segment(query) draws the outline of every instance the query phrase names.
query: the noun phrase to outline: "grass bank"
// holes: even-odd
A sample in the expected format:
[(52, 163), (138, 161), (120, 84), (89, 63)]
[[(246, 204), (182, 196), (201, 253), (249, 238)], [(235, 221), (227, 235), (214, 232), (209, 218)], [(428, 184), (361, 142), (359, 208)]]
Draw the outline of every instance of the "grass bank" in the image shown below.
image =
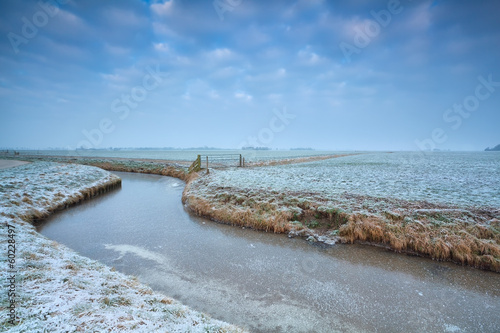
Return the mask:
[(412, 201), (356, 195), (345, 193), (329, 197), (314, 192), (284, 192), (261, 189), (245, 189), (233, 187), (230, 183), (223, 187), (215, 180), (218, 172), (212, 172), (208, 175), (201, 175), (187, 184), (183, 196), (183, 202), (199, 215), (225, 223), (278, 233), (287, 233), (291, 236), (306, 236), (311, 241), (320, 241), (330, 244), (337, 242), (348, 243), (360, 242), (385, 247), (394, 251), (429, 257), (436, 260), (449, 261), (478, 268), (500, 272), (500, 210), (495, 208), (467, 208), (429, 203), (424, 201)]
[(188, 182), (192, 175), (188, 174), (187, 169), (190, 163), (182, 161), (157, 160), (143, 159), (109, 158), (86, 157), (70, 156), (53, 156), (31, 155), (20, 155), (22, 156), (9, 157), (13, 159), (31, 162), (41, 161), (62, 163), (75, 164), (94, 166), (109, 171), (128, 172), (152, 174), (174, 177)]

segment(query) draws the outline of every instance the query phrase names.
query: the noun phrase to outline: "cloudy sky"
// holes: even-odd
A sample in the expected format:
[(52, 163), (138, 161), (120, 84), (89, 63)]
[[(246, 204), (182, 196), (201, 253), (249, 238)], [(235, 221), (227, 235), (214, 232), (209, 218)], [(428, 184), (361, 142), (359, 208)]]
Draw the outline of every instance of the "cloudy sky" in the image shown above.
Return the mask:
[(337, 150), (408, 150), (427, 149), (480, 150), (500, 143), (500, 1), (423, 1), (322, 0), (274, 1), (240, 0), (100, 1), (53, 0), (31, 1), (3, 0), (0, 6), (0, 147), (20, 148), (75, 147), (179, 147), (210, 146), (233, 148), (249, 145), (277, 148), (304, 147)]

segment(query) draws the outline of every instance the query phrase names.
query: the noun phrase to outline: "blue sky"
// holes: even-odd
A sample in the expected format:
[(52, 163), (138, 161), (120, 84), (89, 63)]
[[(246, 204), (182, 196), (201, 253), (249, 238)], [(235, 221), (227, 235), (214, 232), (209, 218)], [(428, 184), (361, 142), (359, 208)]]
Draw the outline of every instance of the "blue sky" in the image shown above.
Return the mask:
[(51, 147), (177, 147), (212, 146), (227, 148), (255, 145), (277, 148), (304, 147), (337, 150), (413, 150), (433, 148), (459, 150), (482, 150), (500, 143), (500, 26), (498, 1), (409, 1), (327, 0), (273, 1), (233, 0), (107, 1), (42, 0), (43, 6), (37, 1), (3, 0), (0, 6), (0, 147), (46, 148)]

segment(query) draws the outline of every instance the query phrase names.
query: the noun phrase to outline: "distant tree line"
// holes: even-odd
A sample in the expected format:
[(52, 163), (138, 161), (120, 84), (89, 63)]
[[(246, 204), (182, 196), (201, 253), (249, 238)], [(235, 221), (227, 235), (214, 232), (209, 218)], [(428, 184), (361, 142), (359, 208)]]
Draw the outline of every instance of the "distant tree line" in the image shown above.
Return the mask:
[(493, 148), (489, 148), (489, 147), (484, 150), (487, 151), (500, 151), (500, 144), (499, 144)]

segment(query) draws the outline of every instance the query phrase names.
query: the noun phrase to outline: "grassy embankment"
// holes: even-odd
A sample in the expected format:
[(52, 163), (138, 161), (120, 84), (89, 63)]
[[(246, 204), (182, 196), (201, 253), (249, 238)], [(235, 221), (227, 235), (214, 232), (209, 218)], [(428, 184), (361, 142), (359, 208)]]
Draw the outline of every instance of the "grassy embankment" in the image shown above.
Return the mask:
[(53, 156), (31, 155), (19, 155), (21, 156), (7, 157), (13, 159), (32, 162), (41, 161), (45, 161), (61, 163), (77, 164), (95, 166), (108, 171), (129, 172), (150, 174), (154, 174), (178, 178), (187, 182), (194, 176), (187, 173), (187, 168), (190, 162), (140, 159), (112, 158), (87, 157), (69, 156)]
[(357, 241), (381, 245), (398, 252), (405, 252), (430, 257), (437, 260), (446, 260), (479, 268), (500, 272), (500, 211), (493, 209), (464, 209), (422, 202), (412, 202), (400, 200), (343, 194), (332, 200), (310, 193), (295, 192), (283, 193), (261, 190), (245, 190), (229, 187), (211, 187), (209, 177), (200, 177), (186, 186), (183, 199), (197, 214), (226, 223), (279, 233), (302, 231), (304, 235), (338, 237), (339, 242), (352, 243)]
[[(398, 252), (403, 252), (429, 257), (433, 259), (451, 261), (464, 265), (500, 272), (500, 210), (493, 208), (488, 209), (471, 207), (467, 209), (424, 202), (362, 196), (345, 193), (336, 197), (326, 198), (315, 193), (293, 192), (284, 193), (275, 191), (242, 189), (229, 186), (222, 187), (211, 184), (210, 177), (216, 177), (213, 172), (207, 176), (203, 171), (199, 174), (187, 175), (184, 167), (177, 165), (167, 165), (153, 161), (123, 161), (99, 159), (81, 159), (76, 162), (102, 167), (107, 170), (153, 173), (177, 177), (187, 182), (183, 195), (183, 202), (199, 215), (224, 223), (278, 233), (289, 233), (312, 236), (317, 239), (321, 236), (347, 243), (360, 242), (384, 246)], [(298, 162), (292, 159), (287, 161), (267, 162), (263, 165), (274, 165)], [(338, 156), (301, 158), (299, 162), (330, 158)]]

